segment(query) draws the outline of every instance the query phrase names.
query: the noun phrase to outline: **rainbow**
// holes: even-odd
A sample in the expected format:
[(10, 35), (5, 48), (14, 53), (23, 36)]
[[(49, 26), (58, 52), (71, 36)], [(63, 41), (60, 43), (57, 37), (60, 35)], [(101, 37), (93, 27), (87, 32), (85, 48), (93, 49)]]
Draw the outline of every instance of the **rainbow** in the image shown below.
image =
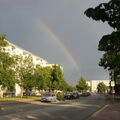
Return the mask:
[(71, 61), (77, 70), (80, 72), (80, 69), (78, 64), (74, 57), (72, 55), (66, 47), (63, 42), (59, 39), (57, 35), (53, 32), (52, 31), (49, 27), (40, 20), (41, 21), (39, 21), (41, 26), (51, 37), (55, 39), (60, 46), (64, 51)]

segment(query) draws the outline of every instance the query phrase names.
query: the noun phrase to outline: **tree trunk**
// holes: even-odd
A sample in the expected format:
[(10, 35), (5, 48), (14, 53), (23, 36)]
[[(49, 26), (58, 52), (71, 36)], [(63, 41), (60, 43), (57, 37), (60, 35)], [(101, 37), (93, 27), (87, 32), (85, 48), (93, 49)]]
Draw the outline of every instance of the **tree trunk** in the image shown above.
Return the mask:
[(3, 98), (3, 92), (4, 91), (0, 90), (0, 98)]
[(21, 90), (20, 95), (21, 99), (23, 96), (23, 88), (24, 87), (20, 86)]
[(0, 86), (0, 98), (3, 98), (3, 93), (2, 86)]

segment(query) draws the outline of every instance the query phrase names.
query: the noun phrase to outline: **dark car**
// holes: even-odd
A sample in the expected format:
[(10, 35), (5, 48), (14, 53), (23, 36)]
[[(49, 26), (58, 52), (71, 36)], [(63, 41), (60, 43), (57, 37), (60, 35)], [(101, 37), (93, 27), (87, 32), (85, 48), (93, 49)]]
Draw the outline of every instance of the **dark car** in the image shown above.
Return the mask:
[(84, 92), (83, 95), (86, 96), (90, 96), (91, 95), (90, 92)]
[(67, 94), (63, 97), (66, 99), (73, 99), (74, 98), (73, 93), (65, 93)]
[(79, 98), (79, 94), (77, 93), (73, 93), (73, 97), (74, 99), (78, 99)]

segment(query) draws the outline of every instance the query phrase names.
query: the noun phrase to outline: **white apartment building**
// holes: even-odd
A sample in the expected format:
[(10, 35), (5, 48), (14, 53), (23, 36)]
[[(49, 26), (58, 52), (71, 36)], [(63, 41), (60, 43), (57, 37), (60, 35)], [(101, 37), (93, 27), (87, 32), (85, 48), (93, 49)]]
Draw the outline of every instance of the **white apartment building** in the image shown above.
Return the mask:
[(108, 88), (110, 85), (110, 80), (91, 80), (90, 82), (91, 92), (97, 92), (97, 87), (100, 82), (103, 82)]
[(50, 64), (48, 64), (48, 62), (42, 58), (39, 57), (21, 48), (7, 41), (9, 44), (7, 47), (5, 47), (6, 52), (10, 52), (8, 53), (13, 56), (14, 55), (22, 55), (24, 57), (25, 56), (29, 56), (30, 55), (33, 59), (34, 66), (35, 65), (39, 65), (43, 67), (50, 66), (52, 65)]
[[(16, 55), (20, 55), (24, 57), (23, 58), (26, 56), (30, 56), (29, 55), (33, 58), (33, 62), (35, 66), (38, 65), (42, 66), (43, 67), (47, 67), (50, 66), (51, 67), (55, 64), (50, 64), (45, 60), (44, 59), (37, 56), (33, 54), (32, 53), (25, 50), (19, 47), (18, 46), (11, 43), (7, 41), (9, 45), (5, 47), (5, 51), (7, 52), (12, 56)], [(17, 96), (21, 93), (21, 89), (19, 85), (17, 84), (16, 83), (15, 90), (15, 96)], [(5, 90), (7, 93), (7, 89), (2, 90), (1, 87), (0, 85), (0, 98), (4, 92), (5, 94)], [(62, 70), (64, 69), (60, 66)]]
[(91, 87), (91, 82), (90, 81), (86, 81), (89, 87), (90, 85)]

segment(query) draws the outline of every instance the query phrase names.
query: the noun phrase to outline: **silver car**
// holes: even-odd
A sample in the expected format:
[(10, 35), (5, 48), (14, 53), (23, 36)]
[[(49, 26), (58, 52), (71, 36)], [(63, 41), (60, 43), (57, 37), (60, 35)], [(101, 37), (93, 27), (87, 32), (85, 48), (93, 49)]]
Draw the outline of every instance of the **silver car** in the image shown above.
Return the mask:
[(42, 97), (41, 102), (55, 102), (56, 100), (56, 94), (54, 93), (47, 93)]

